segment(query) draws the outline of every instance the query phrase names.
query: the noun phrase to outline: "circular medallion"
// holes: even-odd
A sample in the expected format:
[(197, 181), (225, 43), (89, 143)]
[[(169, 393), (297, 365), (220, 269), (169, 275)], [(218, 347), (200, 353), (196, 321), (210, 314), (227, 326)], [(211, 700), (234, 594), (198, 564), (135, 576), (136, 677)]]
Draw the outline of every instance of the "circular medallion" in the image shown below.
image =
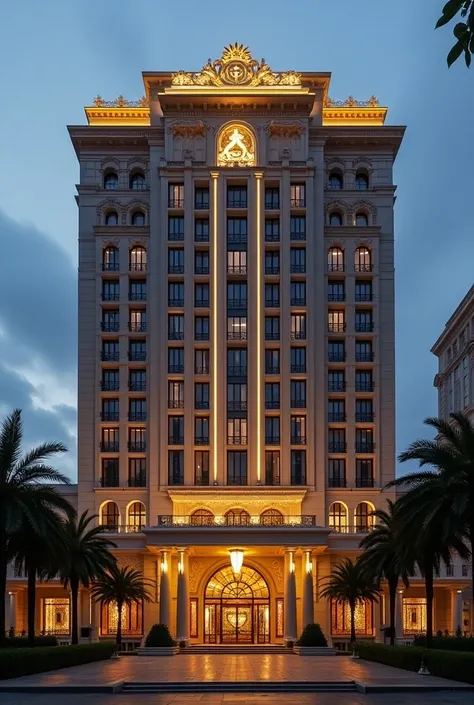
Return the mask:
[(223, 69), (222, 74), (222, 78), (227, 82), (236, 85), (242, 84), (247, 81), (248, 67), (243, 62), (239, 61), (232, 61), (226, 65)]

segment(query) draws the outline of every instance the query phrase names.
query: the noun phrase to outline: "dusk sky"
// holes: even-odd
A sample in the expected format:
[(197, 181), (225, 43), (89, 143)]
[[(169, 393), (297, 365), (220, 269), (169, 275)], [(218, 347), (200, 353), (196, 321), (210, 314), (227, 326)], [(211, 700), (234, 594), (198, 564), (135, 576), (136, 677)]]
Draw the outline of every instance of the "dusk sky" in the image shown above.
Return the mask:
[(450, 315), (473, 282), (474, 229), (471, 208), (474, 191), (474, 69), (467, 70), (462, 59), (448, 71), (445, 57), (452, 43), (451, 27), (433, 31), (445, 0), (310, 0), (215, 3), (116, 0), (112, 3), (101, 0), (18, 0), (3, 3), (0, 36), (0, 82), (2, 93), (0, 120), (0, 242), (0, 415), (20, 406), (24, 411), (26, 445), (47, 440), (63, 440), (72, 451), (57, 464), (75, 479), (77, 224), (77, 208), (74, 197), (79, 168), (65, 125), (86, 123), (83, 109), (98, 94), (108, 101), (122, 94), (130, 100), (143, 95), (142, 70), (199, 70), (209, 57), (218, 59), (225, 44), (237, 41), (249, 46), (256, 58), (264, 57), (274, 70), (332, 71), (330, 97), (367, 99), (374, 93), (389, 110), (386, 124), (407, 125), (407, 132), (396, 163), (397, 204), (395, 209), (397, 330), (397, 451), (424, 433), (423, 417), (438, 413), (433, 383), (437, 362), (429, 350)]

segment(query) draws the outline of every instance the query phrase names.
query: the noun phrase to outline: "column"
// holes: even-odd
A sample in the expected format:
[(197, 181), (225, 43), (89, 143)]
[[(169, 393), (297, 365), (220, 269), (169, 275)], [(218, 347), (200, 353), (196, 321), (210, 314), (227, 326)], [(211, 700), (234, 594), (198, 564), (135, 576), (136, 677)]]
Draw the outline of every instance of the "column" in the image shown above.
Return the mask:
[(295, 571), (294, 554), (296, 549), (285, 549), (285, 584), (284, 607), (284, 639), (285, 643), (289, 641), (295, 641), (297, 637), (296, 596)]
[(16, 592), (9, 591), (6, 596), (5, 601), (5, 622), (6, 632), (8, 632), (12, 627), (15, 633), (16, 630), (16, 613), (17, 605)]
[(170, 625), (170, 577), (169, 573), (170, 569), (170, 556), (168, 551), (164, 550), (160, 552), (162, 557), (161, 565), (160, 588), (160, 594), (159, 617), (160, 624)]
[(178, 642), (182, 641), (189, 642), (189, 560), (188, 549), (182, 548), (177, 550), (179, 554), (178, 565), (177, 596), (177, 614), (176, 637)]
[(395, 615), (395, 637), (401, 639), (403, 636), (403, 593), (404, 593), (403, 589), (399, 589), (396, 596)]
[(303, 553), (303, 577), (303, 620), (302, 627), (303, 629), (308, 624), (314, 623), (314, 610), (313, 587), (313, 570), (312, 551), (308, 550)]
[(451, 593), (451, 609), (452, 619), (451, 630), (454, 635), (459, 627), (463, 631), (463, 601), (462, 590), (452, 590)]

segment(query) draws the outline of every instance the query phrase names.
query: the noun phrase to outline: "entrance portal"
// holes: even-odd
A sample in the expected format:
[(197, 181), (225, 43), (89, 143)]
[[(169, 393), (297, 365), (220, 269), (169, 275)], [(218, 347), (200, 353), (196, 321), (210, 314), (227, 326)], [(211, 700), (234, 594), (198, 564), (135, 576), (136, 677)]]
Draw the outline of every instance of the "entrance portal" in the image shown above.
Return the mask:
[(204, 637), (205, 643), (249, 643), (268, 643), (270, 639), (270, 609), (269, 590), (266, 582), (258, 571), (248, 567), (243, 566), (239, 574), (235, 576), (230, 566), (217, 571), (210, 579), (206, 587), (204, 605)]

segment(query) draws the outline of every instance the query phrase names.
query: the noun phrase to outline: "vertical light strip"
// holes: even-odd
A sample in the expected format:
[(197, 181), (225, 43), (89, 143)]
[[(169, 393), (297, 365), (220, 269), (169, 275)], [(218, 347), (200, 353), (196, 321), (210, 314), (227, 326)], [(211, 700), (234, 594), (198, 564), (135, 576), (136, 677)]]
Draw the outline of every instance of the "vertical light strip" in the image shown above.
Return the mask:
[(262, 418), (261, 377), (261, 366), (262, 362), (261, 357), (261, 278), (262, 274), (261, 251), (261, 188), (263, 173), (255, 173), (257, 189), (256, 228), (257, 258), (257, 275), (256, 279), (257, 285), (257, 343), (256, 347), (257, 351), (257, 483), (261, 484), (261, 446), (262, 424)]
[(218, 447), (218, 414), (217, 410), (218, 396), (217, 390), (218, 386), (217, 382), (218, 378), (217, 370), (218, 350), (218, 342), (217, 338), (218, 332), (218, 293), (217, 289), (218, 283), (218, 205), (217, 201), (218, 195), (218, 172), (211, 172), (211, 176), (213, 180), (213, 256), (212, 279), (212, 295), (213, 301), (212, 316), (213, 338), (212, 372), (213, 378), (213, 402), (212, 415), (213, 437), (213, 477), (214, 483), (217, 483)]

